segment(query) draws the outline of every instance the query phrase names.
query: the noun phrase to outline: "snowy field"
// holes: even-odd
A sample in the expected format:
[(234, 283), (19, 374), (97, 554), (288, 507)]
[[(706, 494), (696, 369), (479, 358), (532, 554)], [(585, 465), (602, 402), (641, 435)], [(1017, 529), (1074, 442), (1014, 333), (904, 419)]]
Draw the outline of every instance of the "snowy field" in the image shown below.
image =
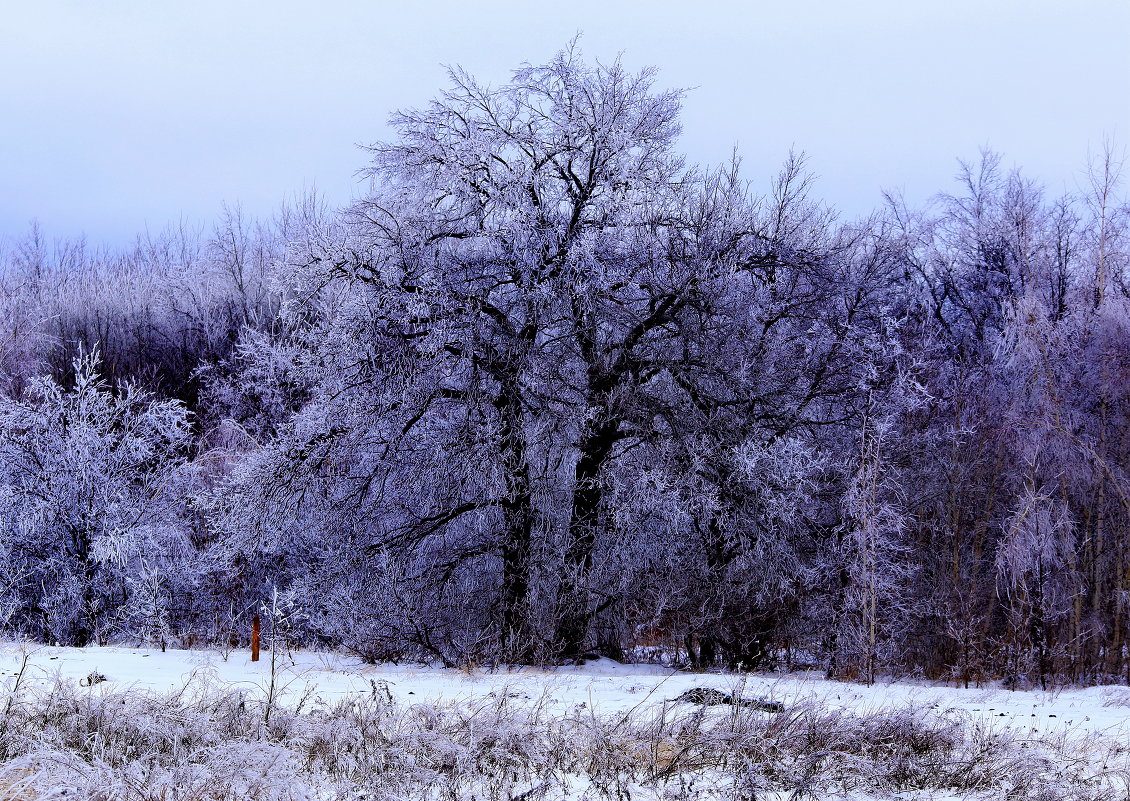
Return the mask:
[[(1023, 735), (1097, 735), (1130, 744), (1130, 686), (1112, 686), (1077, 689), (1015, 691), (992, 687), (963, 689), (926, 682), (882, 681), (871, 686), (827, 680), (819, 673), (733, 675), (683, 672), (656, 665), (627, 665), (604, 659), (580, 666), (547, 669), (525, 668), (468, 671), (408, 665), (369, 665), (344, 655), (297, 651), (277, 659), (275, 680), (281, 702), (312, 695), (328, 702), (387, 693), (399, 704), (472, 703), (507, 693), (511, 699), (536, 700), (563, 714), (582, 707), (598, 714), (620, 714), (668, 704), (693, 687), (708, 687), (743, 696), (780, 702), (787, 706), (814, 704), (827, 709), (864, 714), (910, 707), (962, 713), (977, 725), (1013, 728)], [(58, 679), (82, 685), (92, 672), (106, 677), (94, 689), (101, 694), (133, 689), (155, 692), (230, 690), (261, 698), (270, 688), (272, 669), (269, 651), (264, 651), (260, 662), (251, 662), (248, 651), (214, 652), (111, 647), (78, 649), (0, 644), (0, 679), (9, 679), (18, 669), (25, 653), (29, 655), (29, 676), (44, 687)]]
[[(168, 651), (116, 647), (75, 649), (0, 644), (1, 744), (0, 801), (55, 798), (219, 799), (536, 798), (900, 798), (933, 799), (1028, 798), (1126, 799), (1130, 734), (1130, 687), (1098, 687), (1047, 692), (957, 688), (902, 681), (865, 686), (824, 680), (819, 674), (693, 674), (652, 665), (624, 665), (608, 660), (555, 669), (450, 670), (413, 665), (367, 665), (342, 655), (301, 652), (251, 663), (247, 651)], [(693, 688), (714, 688), (737, 697), (780, 703), (780, 712), (721, 705), (704, 707), (676, 699)], [(375, 760), (367, 736), (387, 752)]]

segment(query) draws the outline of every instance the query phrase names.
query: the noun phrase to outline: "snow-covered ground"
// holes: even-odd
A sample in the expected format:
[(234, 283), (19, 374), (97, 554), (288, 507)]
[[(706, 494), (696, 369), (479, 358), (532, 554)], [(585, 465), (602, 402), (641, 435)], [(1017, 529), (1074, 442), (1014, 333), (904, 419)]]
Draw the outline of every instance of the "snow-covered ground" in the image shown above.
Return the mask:
[[(73, 649), (0, 642), (0, 749), (0, 800), (57, 798), (318, 801), (325, 799), (592, 799), (617, 798), (908, 799), (938, 801), (1008, 798), (1099, 800), (1130, 797), (1130, 687), (1099, 687), (1048, 692), (958, 688), (905, 681), (861, 685), (828, 681), (818, 674), (694, 674), (654, 665), (623, 665), (609, 660), (553, 669), (450, 670), (416, 665), (367, 665), (343, 655), (300, 652), (251, 663), (247, 651), (171, 651), (118, 647)], [(689, 689), (704, 687), (781, 704), (780, 712), (719, 706), (708, 710), (675, 700)]]
[[(473, 701), (505, 693), (514, 700), (536, 700), (563, 712), (581, 707), (599, 714), (620, 713), (670, 703), (688, 689), (707, 686), (745, 697), (777, 701), (789, 707), (804, 701), (830, 709), (861, 713), (909, 707), (968, 713), (972, 722), (1016, 729), (1023, 735), (1098, 735), (1130, 741), (1130, 686), (1110, 686), (1044, 691), (986, 687), (965, 689), (925, 682), (882, 681), (870, 686), (826, 680), (818, 673), (740, 675), (682, 672), (656, 665), (625, 665), (604, 658), (578, 667), (460, 670), (411, 665), (368, 665), (344, 655), (298, 651), (277, 659), (275, 683), (289, 699), (308, 695), (328, 701), (387, 692), (400, 704)], [(10, 681), (27, 652), (30, 678), (45, 686), (57, 678), (86, 684), (85, 678), (95, 672), (107, 677), (92, 688), (100, 694), (134, 688), (160, 692), (199, 688), (245, 691), (249, 696), (264, 695), (271, 681), (272, 662), (266, 650), (259, 662), (251, 662), (247, 651), (217, 652), (114, 647), (63, 648), (3, 642), (0, 646), (0, 682)]]

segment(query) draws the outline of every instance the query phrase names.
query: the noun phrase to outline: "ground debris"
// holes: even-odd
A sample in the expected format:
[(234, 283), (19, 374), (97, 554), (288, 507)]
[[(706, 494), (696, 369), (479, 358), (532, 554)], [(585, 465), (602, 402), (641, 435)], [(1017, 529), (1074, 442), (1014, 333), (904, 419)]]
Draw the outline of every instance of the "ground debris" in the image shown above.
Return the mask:
[(736, 697), (728, 693), (712, 688), (700, 687), (689, 689), (673, 700), (675, 702), (689, 703), (709, 706), (716, 705), (731, 705), (752, 708), (775, 713), (785, 710), (783, 704), (761, 698), (746, 698)]
[(79, 680), (79, 685), (86, 687), (90, 687), (102, 682), (108, 681), (108, 677), (97, 671), (93, 671)]

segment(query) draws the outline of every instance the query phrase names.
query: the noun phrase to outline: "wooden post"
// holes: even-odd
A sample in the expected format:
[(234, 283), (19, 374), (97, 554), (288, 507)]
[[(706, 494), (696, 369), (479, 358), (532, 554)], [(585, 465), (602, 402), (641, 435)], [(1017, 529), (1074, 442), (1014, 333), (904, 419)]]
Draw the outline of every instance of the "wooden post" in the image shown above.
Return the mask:
[(257, 612), (253, 617), (252, 624), (251, 647), (251, 662), (259, 661), (260, 653), (260, 637), (261, 623), (260, 616)]

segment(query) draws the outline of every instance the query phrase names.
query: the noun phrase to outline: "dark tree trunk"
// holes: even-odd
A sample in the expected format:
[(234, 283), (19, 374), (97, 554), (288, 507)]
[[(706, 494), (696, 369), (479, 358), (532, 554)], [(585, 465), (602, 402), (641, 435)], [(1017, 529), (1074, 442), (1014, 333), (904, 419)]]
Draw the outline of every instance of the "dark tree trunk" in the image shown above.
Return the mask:
[(565, 554), (565, 570), (559, 592), (555, 642), (559, 655), (564, 658), (576, 657), (582, 653), (593, 615), (593, 599), (588, 580), (601, 519), (601, 509), (603, 501), (602, 470), (615, 444), (620, 437), (618, 421), (606, 420), (588, 431), (579, 444), (580, 455), (575, 468), (574, 487), (567, 546)]
[(94, 587), (97, 564), (91, 559), (92, 541), (90, 532), (85, 526), (79, 525), (71, 530), (71, 551), (80, 568), (80, 579), (82, 583), (80, 607), (78, 617), (70, 634), (70, 646), (85, 647), (93, 641), (95, 625), (95, 600)]
[(497, 405), (502, 418), (502, 436), (506, 457), (508, 493), (504, 506), (504, 530), (501, 551), (503, 565), (499, 617), (504, 658), (517, 663), (528, 663), (535, 658), (535, 642), (530, 622), (529, 595), (531, 580), (534, 516), (527, 454), (520, 399), (516, 390), (503, 393)]

